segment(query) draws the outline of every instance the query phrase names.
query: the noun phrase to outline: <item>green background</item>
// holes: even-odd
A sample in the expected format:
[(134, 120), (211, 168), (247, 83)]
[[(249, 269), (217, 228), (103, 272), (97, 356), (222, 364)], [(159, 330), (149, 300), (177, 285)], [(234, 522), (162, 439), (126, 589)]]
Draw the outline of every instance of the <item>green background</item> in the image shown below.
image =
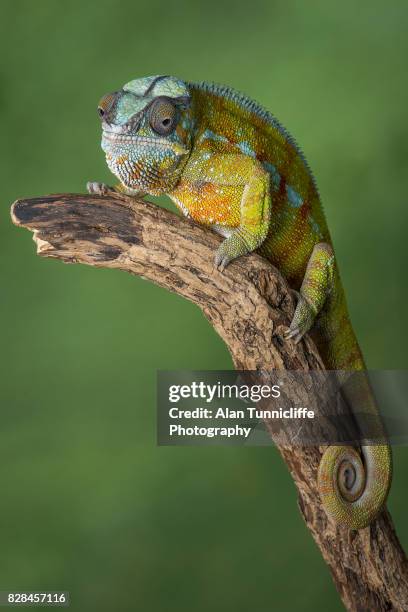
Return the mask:
[[(277, 1), (105, 1), (0, 1), (0, 86), (1, 154), (0, 431), (0, 589), (62, 589), (71, 591), (72, 610), (246, 611), (251, 610), (342, 610), (330, 576), (297, 510), (295, 489), (277, 452), (271, 448), (157, 448), (155, 438), (155, 381), (157, 369), (229, 369), (232, 363), (226, 349), (197, 308), (177, 296), (124, 273), (74, 266), (36, 257), (30, 233), (10, 225), (9, 206), (16, 197), (83, 191), (86, 180), (112, 181), (99, 146), (100, 129), (95, 107), (101, 95), (138, 76), (169, 73), (191, 80), (211, 80), (232, 85), (250, 95), (276, 114), (301, 144), (317, 177), (339, 260), (355, 327), (370, 368), (406, 368), (407, 240), (408, 207), (406, 185), (408, 145), (406, 57), (408, 4), (404, 0), (391, 2)], [(401, 540), (408, 546), (406, 471), (408, 467), (407, 448), (396, 448), (395, 479), (389, 502)]]

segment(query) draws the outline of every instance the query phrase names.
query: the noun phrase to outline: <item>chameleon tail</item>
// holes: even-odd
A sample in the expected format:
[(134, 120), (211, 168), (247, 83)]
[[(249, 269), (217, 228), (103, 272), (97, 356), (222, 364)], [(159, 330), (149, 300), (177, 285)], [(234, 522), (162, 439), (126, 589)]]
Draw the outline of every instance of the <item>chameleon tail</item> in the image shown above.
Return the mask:
[(330, 446), (324, 453), (319, 466), (318, 475), (318, 486), (323, 505), (326, 511), (335, 521), (355, 530), (361, 529), (369, 525), (382, 508), (388, 495), (392, 476), (392, 459), (390, 446), (384, 445), (361, 446), (361, 457), (357, 450), (350, 446)]
[[(389, 491), (392, 477), (392, 455), (369, 381), (365, 371), (359, 371), (352, 375), (341, 372), (337, 373), (341, 386), (341, 395), (348, 405), (352, 407), (354, 419), (364, 441), (359, 449), (348, 446), (329, 446), (323, 454), (318, 471), (318, 486), (323, 505), (327, 513), (339, 523), (355, 530), (367, 527), (383, 508)], [(355, 365), (363, 367), (363, 361)]]
[(318, 487), (325, 511), (337, 522), (355, 530), (366, 527), (382, 509), (390, 488), (392, 473), (391, 451), (365, 369), (365, 365), (347, 314), (347, 309), (331, 246), (325, 243), (318, 243), (313, 249), (300, 290), (301, 295), (287, 336), (297, 341), (312, 324), (316, 315), (320, 313), (320, 337), (319, 348), (328, 369), (336, 370), (343, 398), (350, 409), (363, 442), (358, 450), (350, 446), (334, 445), (327, 448), (322, 457), (318, 472)]

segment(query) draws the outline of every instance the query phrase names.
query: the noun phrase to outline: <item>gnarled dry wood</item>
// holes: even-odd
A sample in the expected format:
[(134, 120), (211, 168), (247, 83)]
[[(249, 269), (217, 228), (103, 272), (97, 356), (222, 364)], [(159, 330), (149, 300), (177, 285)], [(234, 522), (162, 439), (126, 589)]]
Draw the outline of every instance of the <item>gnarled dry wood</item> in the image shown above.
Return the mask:
[[(289, 287), (277, 270), (259, 256), (253, 255), (234, 261), (222, 275), (213, 268), (213, 255), (221, 239), (211, 232), (154, 205), (111, 193), (105, 197), (69, 194), (56, 195), (16, 201), (12, 209), (12, 218), (15, 224), (33, 230), (39, 256), (59, 259), (71, 263), (77, 262), (99, 267), (116, 268), (141, 276), (185, 297), (199, 306), (228, 347), (237, 369), (252, 370), (282, 369), (306, 371), (325, 368), (311, 338), (307, 337), (298, 345), (285, 341), (282, 335), (293, 314), (293, 302)], [(316, 475), (322, 449), (315, 447), (290, 447), (279, 442), (270, 430), (297, 486), (299, 506), (307, 525), (330, 569), (341, 597), (347, 609), (358, 611), (408, 610), (408, 563), (395, 533), (390, 516), (386, 510), (367, 528), (358, 532), (351, 532), (330, 522), (321, 506), (316, 484)]]

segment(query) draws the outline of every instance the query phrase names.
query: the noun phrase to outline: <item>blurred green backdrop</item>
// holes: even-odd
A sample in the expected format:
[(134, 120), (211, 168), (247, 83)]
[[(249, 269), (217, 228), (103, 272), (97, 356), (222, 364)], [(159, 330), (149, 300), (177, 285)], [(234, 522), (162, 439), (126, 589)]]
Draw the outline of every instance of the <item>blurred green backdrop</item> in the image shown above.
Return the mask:
[[(169, 73), (191, 80), (211, 80), (229, 84), (249, 94), (275, 113), (300, 142), (317, 177), (334, 239), (355, 326), (370, 368), (406, 368), (407, 236), (408, 83), (406, 70), (408, 5), (404, 0), (389, 2), (253, 0), (216, 2), (145, 0), (83, 2), (1, 0), (0, 31), (1, 189), (1, 432), (0, 589), (70, 589), (73, 610), (221, 611), (342, 609), (327, 570), (297, 511), (294, 487), (276, 451), (271, 448), (157, 448), (155, 440), (155, 378), (157, 369), (219, 369), (232, 367), (226, 349), (197, 308), (172, 294), (124, 273), (72, 266), (36, 257), (30, 234), (11, 225), (8, 206), (18, 197), (83, 190), (87, 180), (112, 181), (102, 155), (96, 107), (99, 96), (138, 76)], [(408, 545), (407, 449), (395, 451), (396, 474), (389, 504), (403, 542)]]

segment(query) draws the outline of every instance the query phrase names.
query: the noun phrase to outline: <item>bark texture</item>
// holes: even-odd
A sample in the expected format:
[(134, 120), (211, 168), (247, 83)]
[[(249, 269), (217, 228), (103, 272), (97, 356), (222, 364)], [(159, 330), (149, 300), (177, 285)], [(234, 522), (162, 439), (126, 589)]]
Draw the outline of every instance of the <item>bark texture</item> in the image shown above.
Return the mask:
[[(105, 196), (61, 194), (16, 201), (12, 208), (13, 223), (33, 231), (38, 255), (59, 259), (68, 263), (82, 263), (98, 267), (117, 268), (142, 277), (183, 296), (198, 305), (227, 346), (238, 370), (324, 370), (323, 364), (310, 335), (297, 345), (285, 340), (283, 334), (289, 323), (294, 310), (292, 295), (284, 278), (268, 262), (255, 254), (232, 262), (223, 274), (213, 269), (213, 256), (221, 238), (209, 231), (152, 204), (112, 193)], [(390, 515), (386, 510), (367, 528), (358, 532), (351, 532), (332, 523), (322, 509), (316, 483), (317, 471), (323, 448), (288, 446), (282, 436), (267, 422), (268, 428), (286, 463), (298, 489), (298, 504), (305, 521), (330, 569), (337, 588), (346, 608), (353, 611), (408, 610), (408, 563), (394, 530)]]

